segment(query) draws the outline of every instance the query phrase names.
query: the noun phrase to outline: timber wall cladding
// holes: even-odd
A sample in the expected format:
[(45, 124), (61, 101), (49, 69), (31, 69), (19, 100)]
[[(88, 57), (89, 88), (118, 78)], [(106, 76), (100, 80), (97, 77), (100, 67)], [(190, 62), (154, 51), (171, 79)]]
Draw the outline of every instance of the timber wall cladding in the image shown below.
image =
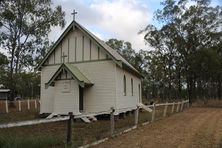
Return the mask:
[[(94, 60), (101, 60), (106, 59), (107, 56), (106, 55), (101, 47), (100, 47), (90, 39), (77, 29), (73, 31), (70, 31), (58, 45), (54, 51), (50, 55), (48, 60), (50, 65), (63, 63), (64, 62), (78, 62)], [(48, 64), (46, 63), (45, 63), (46, 65)]]

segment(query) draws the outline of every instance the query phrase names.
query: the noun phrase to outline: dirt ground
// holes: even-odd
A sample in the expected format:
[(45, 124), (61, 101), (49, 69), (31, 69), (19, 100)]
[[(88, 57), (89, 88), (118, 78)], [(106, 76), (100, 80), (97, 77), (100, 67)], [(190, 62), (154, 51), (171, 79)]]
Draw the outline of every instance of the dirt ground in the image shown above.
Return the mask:
[(222, 148), (222, 108), (208, 108), (194, 107), (196, 108), (191, 108), (183, 112), (172, 115), (171, 116), (154, 122), (145, 126), (142, 126), (135, 130), (133, 130), (120, 136), (111, 139), (106, 142), (96, 146), (97, 147), (125, 148), (125, 147), (129, 148), (133, 148), (137, 147), (142, 148), (146, 147), (149, 148), (206, 148)]

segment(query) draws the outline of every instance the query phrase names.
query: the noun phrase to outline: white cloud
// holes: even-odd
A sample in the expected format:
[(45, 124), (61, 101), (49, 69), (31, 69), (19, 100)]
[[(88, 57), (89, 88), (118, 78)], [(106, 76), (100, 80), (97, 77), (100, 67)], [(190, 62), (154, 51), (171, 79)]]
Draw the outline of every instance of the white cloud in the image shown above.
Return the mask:
[[(144, 49), (149, 48), (144, 44), (143, 35), (137, 33), (142, 29), (148, 24), (152, 22), (152, 12), (148, 8), (146, 4), (141, 1), (135, 0), (94, 0), (88, 3), (82, 1), (72, 0), (66, 0), (62, 2), (58, 0), (54, 0), (55, 5), (62, 5), (63, 9), (66, 13), (67, 26), (71, 22), (72, 18), (71, 13), (74, 8), (78, 13), (76, 19), (77, 21), (88, 29), (101, 39), (106, 40), (110, 38), (115, 38), (131, 42), (134, 49), (138, 50), (142, 48)], [(58, 28), (55, 28), (50, 35), (50, 39), (54, 42), (64, 30), (64, 28), (62, 31)]]
[(152, 16), (148, 11), (147, 7), (143, 4), (143, 5), (137, 1), (132, 0), (110, 1), (106, 1), (98, 2), (91, 5), (90, 8), (97, 12), (101, 15), (101, 19), (97, 22), (98, 24), (104, 31), (109, 33), (111, 37), (129, 41), (133, 44), (133, 48), (137, 49), (144, 48), (145, 48), (145, 45), (143, 39), (143, 35), (138, 35), (139, 30), (143, 29), (150, 21), (151, 23)]

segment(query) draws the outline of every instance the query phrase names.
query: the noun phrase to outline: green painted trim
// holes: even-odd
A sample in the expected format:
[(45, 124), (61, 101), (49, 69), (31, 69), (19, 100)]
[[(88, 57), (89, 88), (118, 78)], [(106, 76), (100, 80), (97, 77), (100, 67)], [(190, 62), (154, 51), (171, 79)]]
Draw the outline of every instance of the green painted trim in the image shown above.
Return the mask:
[(55, 51), (53, 52), (54, 58), (54, 65), (55, 63)]
[(98, 47), (98, 61), (100, 58), (100, 47)]
[[(71, 62), (66, 63), (68, 64), (73, 64), (84, 63), (97, 62), (107, 61), (111, 61), (111, 59), (102, 59), (98, 60), (91, 60), (83, 61)], [(44, 67), (49, 66), (53, 66), (60, 65), (63, 63), (59, 63), (55, 64), (49, 64)]]
[[(94, 35), (82, 26), (76, 22), (74, 20), (67, 28), (59, 38), (53, 46), (46, 55), (37, 66), (34, 71), (41, 70), (41, 68), (45, 61), (52, 52), (58, 45), (60, 42), (70, 30), (70, 29), (74, 28), (74, 27), (79, 29), (81, 31), (88, 37), (93, 40), (96, 45), (101, 47), (104, 51), (105, 53), (109, 55), (112, 60), (118, 65), (121, 67), (123, 66), (123, 62), (126, 68), (127, 67), (128, 67), (127, 70), (130, 69), (131, 69), (130, 72), (133, 71), (134, 71), (135, 74), (136, 72), (139, 77), (143, 77), (136, 69), (131, 67), (125, 63), (122, 61), (121, 63), (117, 61), (120, 61), (113, 56), (115, 55), (113, 55), (106, 49), (105, 48), (107, 47), (104, 47), (103, 43), (100, 43), (100, 40), (96, 38), (96, 36)], [(75, 59), (76, 61), (76, 58)]]
[(84, 61), (84, 36), (82, 36), (82, 61)]
[(92, 41), (90, 39), (90, 61), (92, 58)]
[(61, 43), (61, 60), (60, 60), (62, 64), (62, 41)]
[(56, 79), (56, 81), (69, 80), (75, 80), (72, 78), (69, 78), (65, 79)]
[(73, 61), (77, 61), (76, 57), (77, 59), (77, 57), (76, 53), (77, 55), (77, 37), (75, 37), (75, 60)]
[(45, 61), (48, 57), (54, 50), (54, 48), (55, 50), (57, 46), (58, 48), (58, 46), (61, 41), (70, 30), (73, 26), (74, 28), (74, 22), (70, 23), (70, 24), (62, 34), (59, 38), (53, 45), (51, 49), (50, 48), (49, 52), (47, 52), (45, 57), (41, 60), (39, 64), (36, 66), (35, 71), (39, 70), (41, 68)]
[(63, 63), (53, 75), (50, 80), (46, 83), (45, 84), (45, 88), (47, 89), (51, 84), (55, 82), (57, 77), (62, 73), (60, 72), (66, 71), (70, 73), (73, 79), (77, 80), (80, 86), (83, 87), (86, 85), (84, 84), (91, 86), (94, 84), (90, 82), (87, 77), (82, 74), (78, 69), (79, 68), (76, 68), (77, 72), (76, 70), (75, 72), (79, 73), (78, 72), (85, 77), (86, 81), (89, 81), (86, 83), (83, 81), (79, 80), (73, 72), (73, 71), (71, 71), (70, 66), (72, 67), (73, 68), (75, 68), (71, 66), (71, 64), (69, 67), (69, 65)]
[(69, 56), (70, 44), (70, 38), (68, 38), (68, 63), (69, 61)]

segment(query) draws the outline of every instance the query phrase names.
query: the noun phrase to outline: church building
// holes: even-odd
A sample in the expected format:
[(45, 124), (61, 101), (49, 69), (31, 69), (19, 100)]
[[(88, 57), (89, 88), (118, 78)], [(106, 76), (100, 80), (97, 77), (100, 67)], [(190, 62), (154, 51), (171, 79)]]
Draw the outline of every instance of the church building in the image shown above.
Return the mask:
[(37, 71), (41, 71), (41, 80), (40, 113), (64, 114), (68, 114), (68, 112), (73, 112), (75, 114), (98, 112), (106, 111), (113, 107), (118, 112), (124, 112), (135, 109), (138, 104), (142, 102), (141, 83), (142, 75), (129, 63), (115, 50), (105, 44), (105, 42), (99, 39), (85, 28), (75, 21), (72, 21), (71, 23), (62, 34), (36, 68)]

